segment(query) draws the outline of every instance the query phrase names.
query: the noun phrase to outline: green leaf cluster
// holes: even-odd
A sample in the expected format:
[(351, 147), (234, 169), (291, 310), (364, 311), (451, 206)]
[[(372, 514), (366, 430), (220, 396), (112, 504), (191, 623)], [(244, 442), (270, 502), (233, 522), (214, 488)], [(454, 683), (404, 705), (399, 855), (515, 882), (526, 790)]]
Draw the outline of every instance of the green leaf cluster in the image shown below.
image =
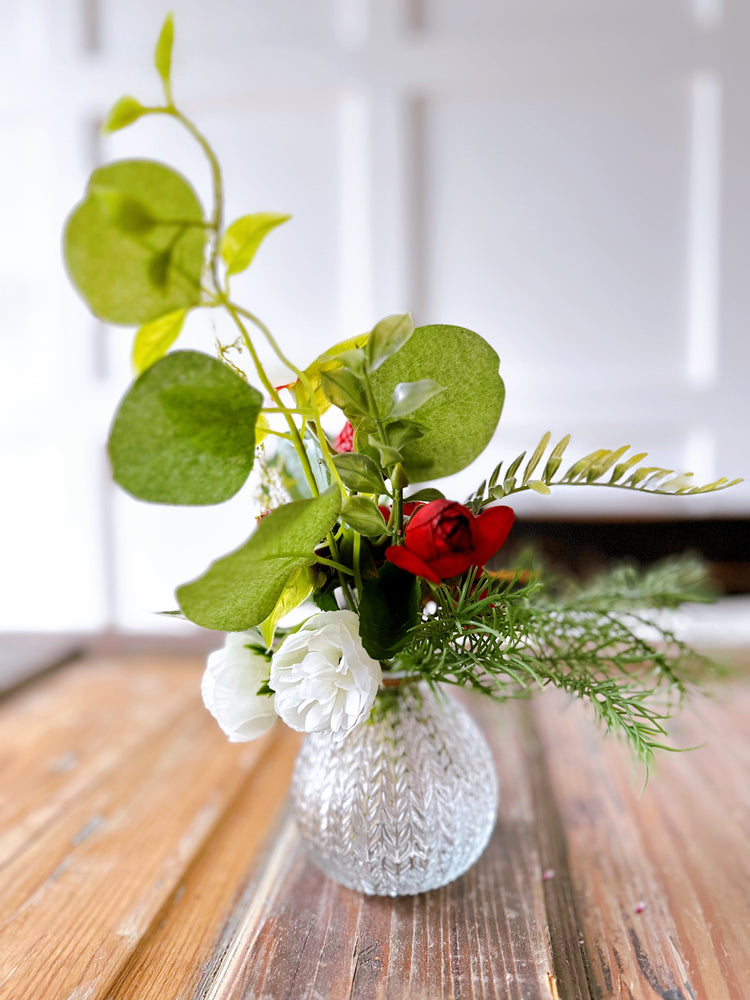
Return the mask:
[(322, 357), (329, 367), (320, 370), (321, 389), (328, 401), (342, 410), (355, 428), (357, 451), (388, 472), (400, 465), (405, 481), (417, 481), (448, 475), (467, 466), (486, 448), (497, 426), (505, 397), (497, 354), (481, 337), (471, 331), (456, 326), (427, 326), (414, 329), (409, 316), (389, 316), (375, 326), (362, 344), (345, 346)]

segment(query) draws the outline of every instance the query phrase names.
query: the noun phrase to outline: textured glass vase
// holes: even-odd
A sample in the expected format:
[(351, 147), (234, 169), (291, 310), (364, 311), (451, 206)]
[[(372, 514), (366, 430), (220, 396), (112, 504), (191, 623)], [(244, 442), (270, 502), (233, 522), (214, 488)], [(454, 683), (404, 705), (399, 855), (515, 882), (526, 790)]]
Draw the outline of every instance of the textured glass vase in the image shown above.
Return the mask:
[(298, 827), (309, 856), (323, 872), (343, 885), (370, 894), (393, 896), (414, 894), (437, 888), (456, 879), (480, 857), (493, 831), (497, 807), (497, 777), (488, 744), (466, 709), (446, 694), (436, 698), (427, 685), (410, 683), (381, 693), (371, 719), (354, 730), (338, 745), (325, 733), (308, 734), (297, 759), (292, 786), (292, 798)]

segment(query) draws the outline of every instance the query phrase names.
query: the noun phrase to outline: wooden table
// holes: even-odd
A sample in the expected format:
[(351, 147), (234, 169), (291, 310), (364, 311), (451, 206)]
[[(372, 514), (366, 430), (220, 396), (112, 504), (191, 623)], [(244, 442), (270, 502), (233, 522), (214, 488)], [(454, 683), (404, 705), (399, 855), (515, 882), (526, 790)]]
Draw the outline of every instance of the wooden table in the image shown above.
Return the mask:
[(327, 880), (301, 854), (285, 797), (298, 739), (281, 725), (256, 744), (229, 745), (199, 702), (200, 661), (183, 657), (99, 655), (74, 661), (9, 695), (0, 705), (0, 992), (1, 1000), (158, 1000), (399, 998), (536, 1000), (621, 997), (636, 1000), (748, 1000), (750, 990), (750, 684), (738, 680), (679, 720), (674, 732), (681, 744), (708, 743), (694, 753), (664, 756), (644, 795), (624, 748), (598, 737), (580, 707), (545, 694), (530, 704), (475, 706), (490, 734), (501, 780), (501, 814), (488, 851), (469, 873), (443, 890), (401, 900), (362, 897)]

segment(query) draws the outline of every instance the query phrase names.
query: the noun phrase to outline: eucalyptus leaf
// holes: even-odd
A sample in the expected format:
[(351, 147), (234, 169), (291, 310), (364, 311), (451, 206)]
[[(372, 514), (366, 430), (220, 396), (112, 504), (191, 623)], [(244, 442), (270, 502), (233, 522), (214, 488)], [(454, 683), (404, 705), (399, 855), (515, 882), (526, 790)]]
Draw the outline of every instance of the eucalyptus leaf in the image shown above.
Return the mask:
[(368, 456), (355, 452), (334, 455), (333, 461), (342, 480), (349, 489), (362, 493), (380, 494), (385, 492), (385, 484), (377, 464)]
[(275, 509), (261, 521), (253, 534), (239, 549), (213, 563), (201, 577), (178, 588), (177, 596), (181, 609), (190, 620), (203, 627), (229, 631), (243, 631), (262, 622), (271, 614), (295, 570), (314, 564), (316, 557), (315, 548), (336, 523), (340, 508), (340, 492), (334, 486), (317, 497), (293, 502)]
[(106, 134), (112, 133), (128, 126), (136, 121), (144, 115), (150, 113), (152, 109), (144, 107), (137, 99), (127, 95), (118, 100), (108, 113), (102, 126), (102, 132)]
[(201, 505), (220, 503), (234, 495), (245, 482), (253, 464), (255, 441), (255, 424), (262, 405), (262, 395), (226, 366), (207, 355), (192, 351), (179, 351), (167, 355), (147, 369), (134, 383), (120, 405), (110, 433), (109, 450), (115, 480), (129, 492), (140, 499), (158, 503)]
[(120, 232), (131, 235), (140, 235), (148, 233), (157, 225), (158, 220), (140, 200), (118, 190), (95, 184), (91, 189), (93, 195), (100, 200), (111, 222)]
[(413, 319), (409, 313), (401, 315), (391, 315), (378, 322), (369, 335), (366, 347), (368, 371), (373, 372), (379, 368), (385, 361), (399, 351), (411, 337), (414, 331)]
[(363, 582), (363, 591), (359, 606), (360, 624), (360, 636), (367, 652), (375, 659), (384, 660), (392, 658), (406, 644), (408, 631), (417, 623), (419, 615), (419, 588), (416, 576), (401, 569), (386, 561), (380, 568), (377, 576), (366, 578)]
[[(92, 174), (86, 196), (69, 216), (64, 235), (65, 261), (72, 281), (95, 315), (108, 322), (127, 325), (139, 325), (179, 309), (192, 307), (200, 302), (200, 287), (206, 237), (201, 206), (193, 190), (183, 177), (164, 165), (149, 160), (122, 160), (100, 168)], [(156, 221), (148, 232), (128, 232), (121, 229), (122, 219), (112, 218), (112, 192), (121, 201), (131, 199)]]
[(174, 24), (173, 15), (170, 11), (165, 18), (155, 49), (154, 64), (168, 92), (171, 70), (172, 51), (174, 38)]
[(369, 537), (377, 537), (386, 532), (387, 526), (384, 518), (374, 501), (364, 496), (352, 496), (344, 503), (341, 513), (343, 520), (351, 527), (360, 534)]
[(427, 402), (420, 408), (419, 421), (426, 428), (423, 437), (402, 447), (404, 466), (411, 482), (424, 481), (454, 473), (468, 465), (482, 452), (492, 437), (500, 417), (504, 400), (504, 385), (498, 373), (499, 359), (493, 348), (477, 334), (460, 327), (436, 325), (417, 328), (409, 340), (369, 378), (381, 413), (387, 413), (396, 384), (430, 378), (445, 390)]
[(221, 244), (221, 254), (227, 266), (227, 274), (232, 275), (242, 272), (249, 266), (265, 236), (275, 228), (291, 218), (288, 214), (263, 212), (243, 216), (231, 224), (227, 229)]
[(165, 355), (180, 334), (187, 314), (187, 310), (181, 309), (167, 314), (141, 326), (135, 337), (132, 354), (133, 368), (140, 374)]
[(388, 414), (388, 418), (399, 418), (404, 417), (412, 413), (437, 394), (443, 391), (443, 387), (431, 379), (421, 379), (414, 382), (401, 382), (396, 385), (392, 394), (391, 406)]

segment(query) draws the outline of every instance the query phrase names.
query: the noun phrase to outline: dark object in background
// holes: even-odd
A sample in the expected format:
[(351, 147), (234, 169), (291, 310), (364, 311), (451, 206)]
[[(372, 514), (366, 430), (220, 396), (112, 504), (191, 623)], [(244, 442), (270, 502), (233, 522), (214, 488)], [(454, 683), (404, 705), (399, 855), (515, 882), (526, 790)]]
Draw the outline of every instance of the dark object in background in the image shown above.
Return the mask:
[(750, 518), (725, 519), (624, 521), (538, 521), (519, 518), (502, 552), (504, 561), (511, 560), (523, 549), (532, 545), (550, 568), (573, 573), (582, 578), (602, 570), (613, 560), (631, 559), (644, 566), (672, 555), (690, 552), (700, 555), (707, 565), (711, 580), (726, 594), (750, 592)]

